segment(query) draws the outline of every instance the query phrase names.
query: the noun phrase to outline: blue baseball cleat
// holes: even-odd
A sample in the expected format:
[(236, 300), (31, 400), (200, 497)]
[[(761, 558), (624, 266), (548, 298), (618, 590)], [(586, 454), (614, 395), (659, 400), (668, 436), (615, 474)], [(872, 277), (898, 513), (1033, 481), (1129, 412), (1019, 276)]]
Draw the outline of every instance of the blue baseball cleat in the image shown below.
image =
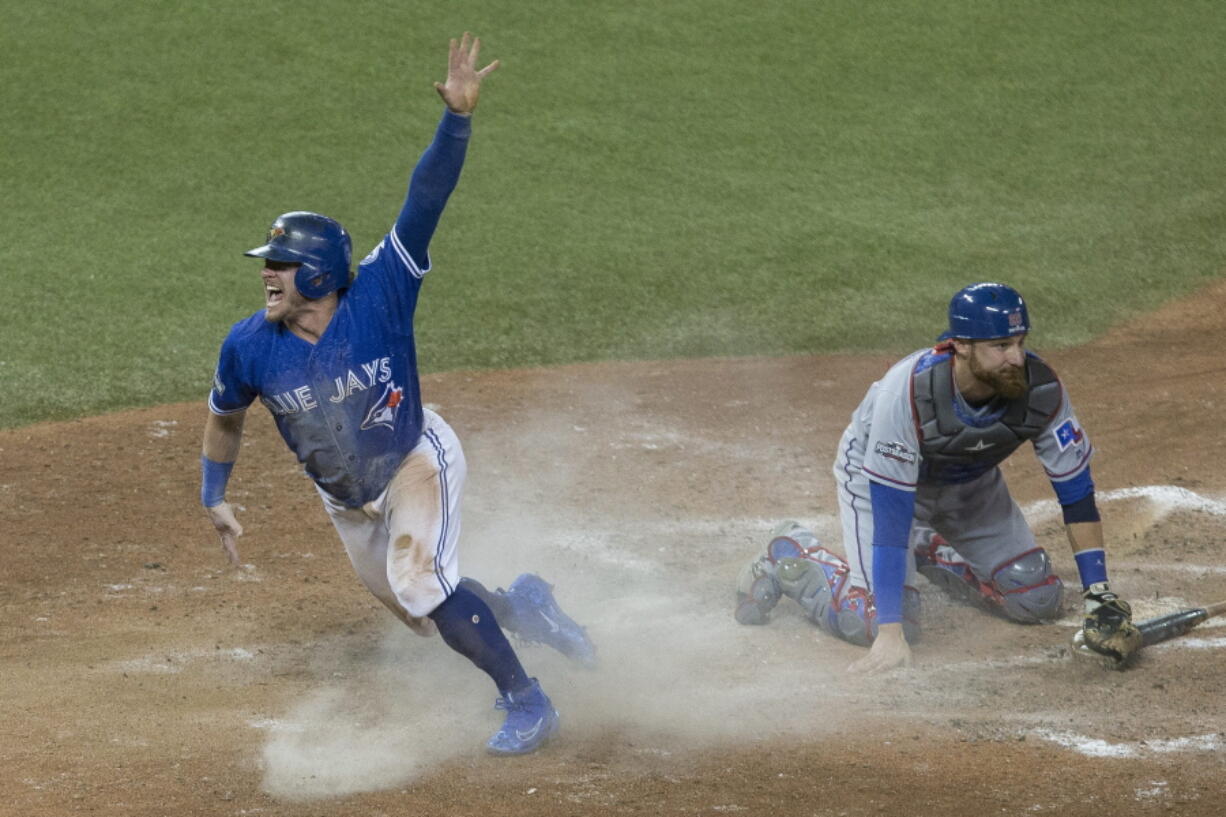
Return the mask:
[(545, 695), (536, 679), (532, 679), (531, 685), (518, 694), (508, 692), (497, 700), (495, 708), (508, 711), (502, 729), (487, 742), (488, 752), (497, 755), (522, 755), (535, 751), (557, 732), (560, 719), (549, 698)]
[(503, 593), (513, 612), (512, 620), (506, 623), (507, 628), (524, 641), (544, 644), (555, 649), (567, 657), (590, 668), (596, 665), (595, 648), (584, 629), (562, 611), (553, 597), (552, 586), (535, 574), (521, 574)]

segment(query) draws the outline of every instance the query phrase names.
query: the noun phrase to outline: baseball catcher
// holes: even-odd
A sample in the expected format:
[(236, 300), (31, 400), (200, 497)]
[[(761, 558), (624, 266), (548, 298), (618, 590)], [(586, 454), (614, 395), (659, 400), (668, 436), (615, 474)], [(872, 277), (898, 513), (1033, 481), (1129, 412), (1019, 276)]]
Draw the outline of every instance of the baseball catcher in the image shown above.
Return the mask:
[(837, 637), (870, 649), (851, 669), (871, 673), (911, 664), (911, 647), (921, 636), (917, 573), (955, 596), (1018, 623), (1042, 623), (1059, 615), (1064, 586), (1009, 493), (999, 466), (1018, 447), (1030, 441), (1056, 493), (1081, 580), (1085, 645), (1123, 665), (1142, 645), (1128, 605), (1108, 585), (1103, 534), (1090, 471), (1091, 445), (1054, 370), (1024, 345), (1031, 328), (1027, 307), (1018, 291), (1000, 283), (977, 283), (955, 293), (948, 308), (948, 326), (934, 347), (916, 351), (894, 365), (868, 390), (840, 440), (834, 468), (843, 532), (843, 557), (819, 545), (811, 532), (787, 522), (774, 532), (765, 552), (744, 569), (738, 581), (736, 620), (760, 625), (783, 594), (794, 598), (816, 624)]

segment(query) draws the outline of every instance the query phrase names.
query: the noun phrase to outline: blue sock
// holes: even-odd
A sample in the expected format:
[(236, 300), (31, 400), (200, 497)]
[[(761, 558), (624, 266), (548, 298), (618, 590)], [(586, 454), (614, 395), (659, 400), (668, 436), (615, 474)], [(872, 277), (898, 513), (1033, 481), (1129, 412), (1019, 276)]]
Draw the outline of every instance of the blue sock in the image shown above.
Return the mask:
[(461, 583), (450, 596), (429, 615), (438, 627), (440, 634), (449, 647), (467, 658), (490, 676), (503, 694), (520, 691), (531, 683), (513, 648), (503, 633), (493, 613), (484, 601)]

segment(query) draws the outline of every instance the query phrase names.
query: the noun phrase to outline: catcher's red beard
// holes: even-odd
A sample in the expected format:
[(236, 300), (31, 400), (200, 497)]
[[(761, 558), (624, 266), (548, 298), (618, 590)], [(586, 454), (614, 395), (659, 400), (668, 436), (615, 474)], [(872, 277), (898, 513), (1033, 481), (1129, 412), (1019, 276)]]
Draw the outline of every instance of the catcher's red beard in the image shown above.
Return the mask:
[(973, 353), (969, 360), (971, 373), (979, 380), (990, 387), (999, 395), (1010, 400), (1018, 399), (1026, 394), (1028, 388), (1025, 367), (1008, 366), (996, 371), (989, 371), (980, 365)]

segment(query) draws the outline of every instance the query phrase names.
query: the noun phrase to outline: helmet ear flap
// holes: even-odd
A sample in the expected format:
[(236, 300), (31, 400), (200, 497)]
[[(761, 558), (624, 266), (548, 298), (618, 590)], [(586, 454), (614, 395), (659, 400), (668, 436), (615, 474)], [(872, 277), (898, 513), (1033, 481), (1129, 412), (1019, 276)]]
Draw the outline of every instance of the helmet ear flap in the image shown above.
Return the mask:
[(261, 257), (301, 264), (294, 280), (296, 287), (303, 296), (309, 299), (317, 299), (348, 286), (351, 279), (350, 267), (351, 243), (349, 235), (338, 222), (326, 216), (306, 211), (293, 211), (279, 216), (271, 225), (266, 243), (245, 253), (248, 256)]

